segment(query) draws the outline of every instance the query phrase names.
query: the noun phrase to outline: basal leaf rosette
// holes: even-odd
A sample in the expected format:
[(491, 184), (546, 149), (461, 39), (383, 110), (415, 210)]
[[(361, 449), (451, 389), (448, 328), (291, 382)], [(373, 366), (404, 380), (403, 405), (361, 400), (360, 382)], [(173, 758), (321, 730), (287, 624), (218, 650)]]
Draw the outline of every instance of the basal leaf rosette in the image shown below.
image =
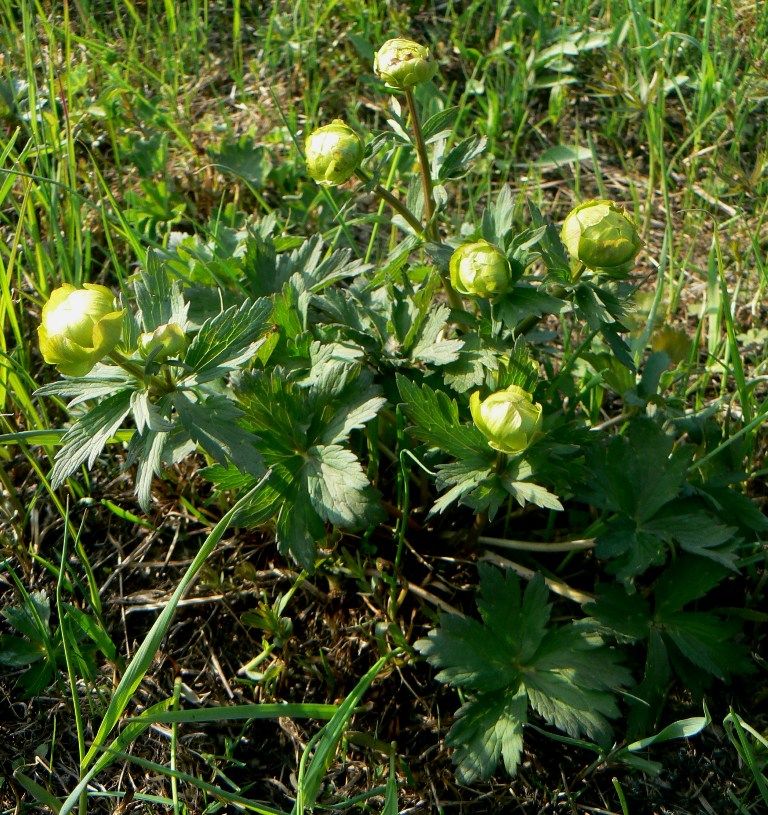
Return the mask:
[(364, 146), (362, 140), (353, 129), (340, 119), (335, 119), (329, 124), (312, 131), (306, 141), (305, 150), (307, 170), (311, 178), (322, 186), (337, 186), (347, 181), (355, 172), (359, 166), (364, 154)]
[(634, 224), (622, 208), (610, 201), (597, 199), (584, 202), (573, 209), (566, 218), (562, 227), (561, 238), (572, 258), (582, 263), (586, 268), (613, 276), (622, 277), (630, 271), (635, 258), (643, 244)]
[(102, 285), (85, 284), (83, 288), (77, 288), (69, 284), (64, 284), (52, 292), (50, 297), (43, 307), (38, 334), (41, 353), (47, 363), (56, 366), (61, 373), (68, 376), (84, 376), (100, 361), (112, 352), (121, 339), (124, 310), (115, 308), (114, 294)]
[(181, 327), (175, 323), (168, 323), (157, 327), (154, 331), (141, 334), (139, 338), (139, 352), (143, 358), (152, 357), (155, 361), (159, 362), (171, 357), (177, 357), (188, 347), (188, 341)]
[(465, 244), (457, 248), (452, 255), (449, 264), (450, 280), (454, 289), (464, 295), (492, 298), (507, 293), (513, 281), (512, 267), (504, 254), (498, 247), (484, 240)]
[(532, 395), (519, 386), (512, 385), (508, 388), (495, 392), (482, 401), (479, 391), (474, 392), (470, 398), (470, 410), (475, 424), (488, 440), (489, 446), (497, 451), (514, 455), (522, 452), (530, 445), (542, 425), (542, 406), (533, 401)]
[(405, 91), (429, 80), (433, 77), (437, 69), (437, 65), (432, 59), (428, 48), (414, 41), (403, 38), (394, 38), (385, 42), (377, 52), (374, 59), (374, 73), (386, 82), (389, 87)]

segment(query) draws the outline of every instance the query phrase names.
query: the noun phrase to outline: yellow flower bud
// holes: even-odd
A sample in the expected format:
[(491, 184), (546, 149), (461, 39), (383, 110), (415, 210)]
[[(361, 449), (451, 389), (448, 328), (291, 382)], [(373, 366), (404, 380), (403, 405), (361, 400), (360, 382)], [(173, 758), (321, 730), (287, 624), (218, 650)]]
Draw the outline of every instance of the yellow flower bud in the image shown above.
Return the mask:
[(390, 86), (400, 90), (407, 90), (432, 78), (437, 70), (437, 65), (431, 58), (428, 48), (411, 40), (400, 38), (395, 38), (384, 43), (376, 54), (374, 61), (374, 72)]
[(604, 200), (590, 200), (579, 205), (570, 212), (563, 223), (561, 238), (570, 255), (590, 269), (621, 277), (629, 271), (636, 256), (643, 244), (633, 223), (623, 210), (610, 201)]
[(152, 332), (142, 333), (139, 338), (139, 352), (145, 359), (151, 355), (154, 360), (159, 362), (171, 357), (177, 357), (187, 348), (188, 342), (183, 330), (176, 323), (169, 323), (160, 326)]
[(520, 453), (528, 447), (541, 426), (542, 420), (542, 405), (533, 402), (531, 394), (520, 387), (514, 385), (492, 394), (484, 400), (481, 400), (479, 391), (472, 394), (470, 398), (470, 409), (475, 424), (486, 437), (490, 447), (501, 452), (512, 454)]
[(61, 373), (70, 376), (85, 376), (95, 364), (111, 353), (121, 338), (124, 310), (115, 310), (113, 293), (105, 286), (86, 284), (80, 290), (67, 283), (53, 291), (43, 308), (38, 334), (41, 352), (45, 361), (57, 367)]
[(349, 126), (340, 119), (335, 119), (332, 123), (314, 130), (307, 139), (305, 149), (307, 169), (310, 176), (321, 186), (337, 186), (347, 181), (357, 169), (363, 157), (364, 147), (362, 140)]
[(506, 293), (513, 281), (512, 267), (503, 252), (488, 241), (482, 240), (465, 244), (456, 249), (452, 255), (449, 263), (450, 277), (453, 288), (461, 294), (490, 298)]

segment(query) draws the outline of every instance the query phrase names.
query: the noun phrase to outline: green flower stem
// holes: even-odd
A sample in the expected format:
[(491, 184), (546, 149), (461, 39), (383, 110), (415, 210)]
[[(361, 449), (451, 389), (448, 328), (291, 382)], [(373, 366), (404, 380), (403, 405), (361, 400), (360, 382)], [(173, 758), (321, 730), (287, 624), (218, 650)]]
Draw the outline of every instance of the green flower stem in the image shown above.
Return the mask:
[[(387, 204), (405, 220), (415, 231), (420, 236), (424, 235), (424, 229), (422, 225), (413, 213), (396, 197), (381, 185), (377, 183), (373, 188), (374, 194)], [(361, 168), (356, 169), (356, 175), (366, 184), (372, 181), (371, 176)]]
[(117, 365), (141, 381), (145, 381), (146, 378), (144, 370), (138, 365), (130, 361), (117, 351), (113, 350), (110, 357)]
[[(379, 184), (375, 184), (373, 188), (374, 194), (389, 205), (393, 210), (399, 214), (410, 224), (419, 236), (426, 237), (424, 228), (413, 213), (395, 196)], [(463, 303), (458, 293), (454, 290), (446, 276), (440, 275), (450, 306), (456, 310), (463, 310)], [(366, 184), (372, 181), (371, 176), (359, 167), (355, 174)]]
[(419, 162), (424, 202), (424, 213), (427, 225), (426, 234), (431, 240), (437, 240), (436, 228), (433, 220), (435, 209), (429, 160), (412, 89), (406, 89), (405, 93), (411, 124), (414, 134), (415, 145)]
[[(426, 222), (425, 234), (429, 240), (439, 242), (439, 237), (434, 219), (435, 209), (429, 158), (412, 90), (408, 89), (404, 91), (414, 135), (414, 140), (419, 163), (424, 203), (424, 214)], [(463, 310), (464, 306), (461, 298), (452, 285), (447, 275), (441, 274), (441, 278), (446, 295), (450, 305), (454, 310)]]
[(464, 305), (460, 296), (452, 286), (449, 279), (446, 275), (441, 274), (441, 278), (444, 289), (451, 308), (455, 310), (464, 310)]

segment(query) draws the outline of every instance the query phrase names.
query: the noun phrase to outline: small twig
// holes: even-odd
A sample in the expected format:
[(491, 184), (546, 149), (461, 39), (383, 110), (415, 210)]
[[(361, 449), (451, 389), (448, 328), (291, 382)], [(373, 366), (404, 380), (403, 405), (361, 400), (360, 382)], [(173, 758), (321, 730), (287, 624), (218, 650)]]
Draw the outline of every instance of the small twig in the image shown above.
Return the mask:
[[(410, 582), (402, 576), (400, 576), (398, 582), (404, 589), (431, 603), (442, 610), (452, 614), (464, 617), (464, 614), (446, 601), (431, 593), (421, 587)], [(376, 577), (380, 579), (384, 579), (383, 573), (377, 569), (370, 568), (364, 570), (365, 577)], [(333, 571), (335, 573), (353, 577), (357, 575), (351, 570), (344, 567), (336, 567)]]
[(224, 673), (220, 663), (213, 649), (206, 639), (206, 644), (209, 648), (211, 663), (223, 686), (225, 691), (230, 699), (231, 701), (235, 696)]
[(406, 589), (421, 598), (433, 604), (442, 610), (454, 615), (465, 617), (463, 613), (453, 606), (435, 595), (416, 585), (408, 582), (403, 579)]
[(541, 552), (562, 552), (588, 550), (595, 547), (595, 539), (591, 538), (579, 540), (568, 541), (549, 543), (514, 540), (483, 536), (480, 536), (477, 541), (482, 544), (513, 550)]
[[(565, 583), (554, 578), (543, 577), (546, 585), (555, 593), (572, 600), (582, 605), (594, 601), (594, 596), (572, 588)], [(490, 551), (485, 551), (480, 560), (490, 562), (503, 568), (511, 569), (518, 575), (527, 580), (532, 579), (539, 573)]]

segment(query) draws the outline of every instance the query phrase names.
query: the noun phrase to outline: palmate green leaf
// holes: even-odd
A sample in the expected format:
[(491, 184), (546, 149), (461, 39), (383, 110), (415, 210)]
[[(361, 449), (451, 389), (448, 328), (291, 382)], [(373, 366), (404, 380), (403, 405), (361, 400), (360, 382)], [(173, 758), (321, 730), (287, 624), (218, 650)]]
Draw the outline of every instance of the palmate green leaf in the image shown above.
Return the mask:
[(99, 364), (85, 377), (65, 377), (60, 380), (45, 384), (35, 391), (35, 396), (60, 396), (72, 399), (69, 403), (70, 408), (89, 400), (97, 400), (130, 386), (135, 386), (136, 380), (132, 375), (115, 366)]
[(575, 623), (558, 627), (550, 625), (550, 606), (543, 578), (539, 574), (521, 594), (519, 578), (511, 572), (503, 574), (486, 564), (481, 568), (478, 604), (483, 622), (454, 615), (441, 615), (439, 626), (414, 645), (439, 672), (436, 679), (462, 688), (469, 697), (449, 735), (460, 778), (464, 783), (492, 774), (501, 755), (509, 772), (514, 772), (520, 755), (522, 726), (527, 720), (527, 704), (548, 722), (576, 738), (585, 734), (605, 745), (611, 737), (609, 720), (619, 715), (615, 692), (632, 681), (629, 672), (620, 665), (617, 653), (585, 626)]
[(728, 570), (721, 565), (711, 561), (701, 561), (689, 555), (681, 555), (659, 577), (654, 587), (654, 596), (657, 613), (665, 617), (684, 608), (688, 604), (704, 597), (728, 576)]
[(428, 143), (434, 139), (451, 133), (454, 127), (460, 111), (459, 107), (453, 106), (440, 111), (427, 118), (422, 127), (422, 133), (424, 140)]
[(457, 778), (460, 783), (467, 784), (478, 778), (485, 780), (493, 773), (501, 758), (507, 771), (512, 777), (516, 774), (523, 748), (523, 727), (527, 721), (528, 698), (524, 690), (514, 694), (501, 691), (481, 694), (476, 698), (466, 703), (456, 712), (456, 719), (446, 738), (446, 745), (455, 748), (454, 756)]
[(266, 322), (272, 310), (272, 306), (268, 299), (262, 298), (254, 301), (246, 299), (239, 307), (233, 306), (205, 322), (190, 344), (183, 359), (183, 363), (192, 374), (184, 379), (187, 384), (192, 381), (200, 383), (222, 376), (252, 357), (263, 340), (258, 339), (266, 329)]
[(530, 393), (533, 393), (539, 381), (539, 363), (533, 359), (527, 344), (522, 337), (518, 337), (513, 347), (507, 350), (505, 357), (500, 365), (496, 388), (501, 389), (515, 385)]
[(358, 392), (350, 395), (326, 424), (319, 439), (324, 444), (336, 444), (347, 440), (351, 432), (362, 428), (377, 415), (386, 402), (386, 398), (378, 395), (380, 388), (373, 386), (365, 386)]
[(245, 425), (261, 438), (259, 445), (265, 452), (270, 451), (279, 456), (289, 456), (297, 450), (306, 446), (307, 434), (312, 418), (312, 412), (293, 384), (285, 381), (285, 377), (280, 370), (250, 373), (240, 378), (237, 397), (244, 414), (243, 419)]
[[(490, 455), (483, 457), (476, 455), (469, 458), (438, 465), (437, 470), (436, 486), (439, 491), (446, 490), (435, 502), (430, 510), (430, 516), (440, 513), (456, 501), (469, 506), (476, 511), (489, 511), (489, 516), (493, 517), (507, 494), (498, 485), (493, 473), (493, 459)], [(476, 493), (483, 485), (489, 489), (483, 494)]]
[(251, 136), (243, 135), (236, 139), (231, 139), (223, 142), (218, 150), (209, 148), (208, 152), (215, 165), (222, 169), (225, 173), (229, 173), (246, 182), (257, 189), (263, 188), (272, 165), (267, 148), (261, 144), (256, 144)]
[(539, 287), (531, 286), (528, 282), (521, 280), (501, 299), (497, 307), (498, 318), (510, 329), (515, 329), (521, 321), (531, 316), (539, 317), (545, 314), (558, 314), (565, 304), (563, 300), (557, 298), (545, 292)]
[(713, 614), (702, 612), (690, 612), (678, 611), (672, 615), (665, 617), (663, 631), (665, 638), (676, 646), (682, 655), (694, 665), (721, 680), (725, 681), (734, 673), (749, 671), (750, 667), (747, 653), (742, 645), (733, 640), (741, 628), (738, 622), (725, 620)]
[(545, 218), (533, 201), (529, 199), (528, 206), (533, 227), (538, 228), (544, 226), (546, 230), (539, 243), (538, 248), (541, 253), (550, 277), (562, 283), (570, 283), (572, 278), (570, 264), (565, 248), (560, 239), (558, 231), (552, 223)]
[(621, 581), (630, 581), (635, 577), (655, 565), (664, 564), (667, 554), (667, 547), (663, 538), (658, 536), (655, 532), (639, 528), (631, 519), (620, 517), (607, 523), (605, 529), (597, 538), (595, 553), (600, 558), (609, 559), (608, 571), (616, 575)]
[(585, 734), (603, 744), (609, 741), (611, 730), (608, 719), (618, 717), (619, 711), (613, 691), (631, 683), (631, 674), (618, 663), (619, 655), (605, 645), (599, 637), (587, 635), (578, 625), (572, 625), (548, 631), (539, 650), (532, 657), (523, 679), (532, 706), (547, 721), (575, 738)]
[(736, 548), (741, 540), (734, 537), (738, 529), (734, 526), (725, 526), (694, 501), (685, 499), (669, 503), (649, 521), (645, 523), (643, 528), (653, 532), (667, 542), (677, 542), (684, 551), (709, 559), (738, 573)]
[(173, 393), (173, 401), (179, 416), (179, 420), (191, 439), (197, 443), (220, 464), (234, 463), (241, 470), (257, 477), (262, 476), (265, 470), (262, 458), (256, 447), (256, 436), (239, 426), (237, 422), (243, 412), (224, 396), (209, 396), (204, 403), (195, 402), (181, 390)]
[(497, 691), (513, 684), (518, 674), (513, 665), (513, 658), (502, 650), (480, 621), (451, 614), (440, 614), (438, 627), (430, 631), (427, 638), (416, 642), (415, 647), (434, 668), (438, 668), (437, 680), (454, 686), (484, 691)]
[(480, 578), (480, 588), (476, 601), (483, 623), (514, 659), (526, 663), (532, 658), (544, 639), (550, 618), (552, 606), (549, 600), (549, 590), (543, 580), (532, 581), (522, 595), (520, 588), (520, 581), (510, 572), (503, 572), (485, 562), (477, 565)]
[(484, 137), (470, 136), (457, 144), (442, 158), (438, 170), (438, 182), (443, 182), (460, 179), (468, 173), (475, 158), (484, 153), (488, 140)]
[(616, 560), (608, 567), (623, 580), (631, 579), (653, 565), (659, 565), (665, 561), (668, 535), (650, 521), (662, 508), (676, 499), (685, 484), (692, 451), (684, 447), (674, 449), (674, 439), (666, 435), (651, 419), (641, 418), (632, 421), (624, 435), (614, 437), (609, 444), (595, 450), (590, 458), (592, 502), (618, 515), (608, 523), (599, 537), (596, 552), (598, 556)]
[(574, 738), (587, 735), (603, 746), (609, 746), (611, 737), (611, 729), (607, 717), (616, 718), (620, 710), (609, 693), (584, 690), (578, 687), (572, 679), (561, 674), (536, 672), (529, 677), (525, 687), (531, 706), (545, 721)]
[(578, 314), (584, 318), (591, 329), (595, 331), (600, 331), (604, 323), (614, 323), (614, 319), (604, 304), (597, 296), (593, 288), (585, 283), (581, 283), (576, 289), (574, 293), (575, 302), (578, 307)]
[(443, 378), (445, 383), (460, 393), (479, 388), (485, 384), (490, 374), (495, 373), (499, 367), (498, 357), (482, 338), (474, 334), (470, 334), (463, 337), (463, 345), (454, 361), (447, 363), (443, 369)]
[(504, 479), (503, 483), (505, 488), (511, 496), (515, 498), (521, 506), (525, 506), (527, 502), (543, 508), (558, 511), (563, 511), (563, 507), (556, 495), (548, 491), (545, 487), (526, 481), (516, 481)]
[(509, 184), (504, 184), (500, 190), (494, 203), (484, 211), (482, 218), (482, 237), (494, 245), (503, 246), (506, 238), (513, 225), (515, 212), (514, 199)]
[(651, 624), (651, 612), (648, 602), (638, 593), (628, 594), (625, 588), (617, 583), (611, 583), (599, 587), (595, 601), (585, 606), (585, 610), (592, 615), (592, 620), (598, 624), (598, 632), (602, 634), (610, 634), (620, 642), (634, 642), (648, 637)]
[(52, 486), (56, 488), (82, 464), (87, 461), (88, 466), (92, 467), (107, 442), (111, 438), (130, 412), (132, 389), (126, 389), (117, 392), (100, 402), (84, 415), (67, 431), (62, 440), (63, 445), (56, 455), (51, 477)]
[(22, 638), (9, 635), (2, 635), (0, 638), (0, 664), (15, 668), (24, 667), (44, 659), (46, 655), (44, 650), (38, 644)]
[(314, 509), (305, 485), (299, 485), (282, 503), (277, 520), (275, 533), (279, 550), (283, 555), (290, 556), (304, 569), (310, 573), (314, 572), (317, 553), (317, 542), (325, 536), (325, 529), (323, 520)]
[(692, 555), (682, 555), (662, 573), (655, 585), (653, 613), (648, 602), (634, 594), (629, 595), (618, 585), (602, 587), (595, 602), (586, 607), (601, 632), (611, 631), (620, 639), (634, 641), (648, 639), (651, 644), (656, 640), (656, 663), (663, 656), (665, 661), (667, 648), (677, 649), (684, 660), (677, 659), (675, 665), (677, 672), (691, 673), (691, 663), (696, 669), (721, 679), (727, 679), (730, 675), (751, 670), (747, 650), (737, 640), (740, 628), (738, 621), (725, 619), (715, 612), (683, 609), (690, 603), (703, 597), (730, 574), (727, 568), (712, 561), (702, 560)]
[(768, 531), (768, 516), (761, 512), (757, 504), (745, 495), (728, 486), (723, 486), (713, 483), (705, 483), (697, 488), (697, 494), (707, 502), (718, 518), (730, 524), (736, 525), (742, 534)]
[(598, 537), (596, 552), (598, 557), (612, 559), (609, 570), (623, 580), (630, 580), (652, 566), (664, 564), (669, 549), (675, 546), (736, 571), (736, 553), (741, 541), (736, 537), (737, 527), (723, 524), (709, 512), (701, 498), (679, 497), (691, 492), (686, 485), (691, 453), (685, 446), (674, 450), (674, 440), (649, 419), (635, 419), (623, 437), (616, 437), (604, 448), (591, 456), (593, 502), (619, 514), (610, 520)]
[(298, 275), (301, 281), (301, 287), (308, 292), (317, 293), (337, 281), (360, 275), (371, 267), (361, 260), (353, 258), (351, 250), (347, 248), (336, 250), (326, 255), (323, 239), (320, 235), (314, 235), (290, 253), (277, 254), (275, 274), (278, 280), (287, 281), (294, 275)]
[(308, 451), (304, 471), (308, 494), (313, 507), (319, 516), (333, 524), (348, 529), (357, 528), (369, 519), (374, 505), (372, 498), (372, 489), (359, 461), (352, 451), (339, 445), (315, 445)]
[(451, 310), (445, 305), (439, 305), (430, 312), (422, 324), (417, 338), (411, 350), (411, 356), (414, 361), (442, 366), (456, 361), (464, 344), (461, 339), (446, 339), (444, 336)]
[(355, 378), (359, 375), (365, 350), (351, 343), (327, 343), (313, 342), (310, 348), (311, 367), (308, 376), (301, 383), (308, 391), (313, 408), (324, 405), (340, 396)]
[(141, 436), (134, 436), (140, 446), (139, 451), (135, 491), (141, 508), (148, 513), (151, 500), (151, 487), (153, 476), (160, 475), (162, 468), (162, 456), (164, 447), (169, 435), (167, 432), (157, 432), (153, 430), (148, 430)]
[(171, 278), (167, 270), (152, 250), (147, 252), (145, 268), (141, 270), (139, 278), (134, 287), (136, 298), (140, 313), (142, 327), (145, 332), (152, 331), (159, 326), (171, 322), (175, 323), (186, 330), (188, 306), (184, 301), (178, 281)]
[(460, 423), (457, 404), (443, 392), (434, 390), (425, 384), (420, 387), (404, 376), (397, 375), (397, 384), (405, 405), (405, 412), (414, 424), (412, 432), (420, 439), (458, 459), (477, 459), (495, 461), (495, 456), (481, 432), (472, 424)]

